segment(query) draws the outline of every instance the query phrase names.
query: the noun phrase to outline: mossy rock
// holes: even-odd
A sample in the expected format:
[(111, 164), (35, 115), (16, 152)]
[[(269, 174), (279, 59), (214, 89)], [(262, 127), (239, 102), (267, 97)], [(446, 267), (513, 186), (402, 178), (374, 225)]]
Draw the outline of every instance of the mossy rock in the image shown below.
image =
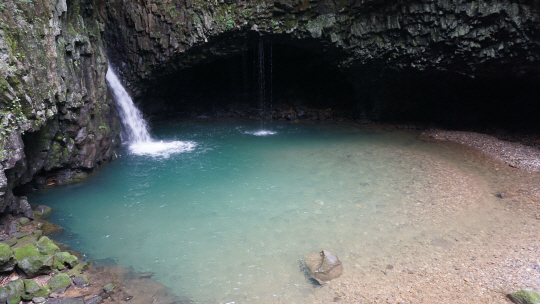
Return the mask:
[(71, 281), (70, 276), (64, 273), (60, 273), (62, 274), (59, 274), (54, 277), (49, 281), (48, 286), (50, 288), (51, 292), (57, 292), (57, 293), (65, 291), (65, 289), (71, 285)]
[(47, 237), (46, 236), (42, 236), (39, 240), (36, 245), (42, 254), (51, 255), (58, 253), (60, 250), (58, 246), (51, 240)]
[(13, 249), (13, 255), (17, 262), (19, 263), (25, 259), (31, 257), (39, 257), (40, 255), (37, 247), (32, 244), (27, 244), (21, 247)]
[(24, 291), (24, 284), (22, 279), (18, 279), (9, 283), (6, 287), (1, 289), (0, 292), (0, 303), (14, 304), (18, 304), (21, 300), (21, 296)]
[(71, 268), (75, 267), (78, 263), (78, 258), (72, 255), (67, 252), (60, 252), (55, 255), (55, 258), (53, 266), (53, 267), (59, 270), (63, 270), (67, 265)]
[(60, 226), (54, 224), (47, 221), (42, 221), (43, 225), (40, 227), (43, 232), (43, 234), (49, 236), (53, 235), (53, 236), (62, 232), (63, 230), (64, 229)]
[(43, 232), (42, 230), (36, 230), (32, 232), (32, 236), (38, 237), (42, 236)]
[(78, 264), (71, 270), (66, 273), (72, 277), (74, 277), (80, 275), (81, 272), (87, 270), (90, 265), (90, 263), (88, 262), (84, 262)]
[(88, 279), (86, 275), (85, 274), (81, 274), (79, 275), (74, 277), (73, 279), (73, 283), (77, 286), (81, 287), (85, 287), (89, 285), (90, 284)]
[(523, 289), (508, 295), (509, 298), (514, 302), (520, 304), (536, 304), (540, 303), (540, 296), (536, 291), (532, 290), (525, 290)]
[(48, 273), (51, 271), (54, 259), (53, 256), (44, 255), (43, 256), (32, 256), (25, 258), (21, 261), (19, 261), (17, 266), (30, 278), (34, 277), (38, 275)]
[(37, 240), (35, 237), (28, 235), (17, 240), (16, 244), (13, 245), (13, 248), (19, 248), (24, 246), (30, 244), (34, 245), (35, 244)]
[(115, 284), (111, 283), (107, 284), (103, 287), (103, 290), (107, 293), (111, 293), (114, 289), (116, 286)]
[(21, 297), (22, 297), (22, 299), (27, 301), (31, 300), (36, 297), (39, 297), (48, 298), (51, 292), (48, 288), (41, 286), (38, 285), (35, 281), (31, 280), (24, 280), (24, 284), (25, 288), (24, 292)]
[(8, 246), (12, 246), (16, 245), (18, 240), (16, 239), (18, 238), (13, 237), (9, 239), (8, 239), (2, 242), (4, 243), (8, 245)]
[(1, 265), (8, 262), (11, 258), (12, 256), (12, 252), (10, 246), (6, 244), (2, 243), (0, 243), (0, 265)]
[(30, 219), (25, 217), (19, 219), (19, 223), (22, 225), (28, 224), (30, 221)]
[(33, 212), (34, 216), (36, 216), (42, 218), (43, 218), (49, 215), (53, 211), (52, 208), (49, 207), (45, 205), (39, 205)]

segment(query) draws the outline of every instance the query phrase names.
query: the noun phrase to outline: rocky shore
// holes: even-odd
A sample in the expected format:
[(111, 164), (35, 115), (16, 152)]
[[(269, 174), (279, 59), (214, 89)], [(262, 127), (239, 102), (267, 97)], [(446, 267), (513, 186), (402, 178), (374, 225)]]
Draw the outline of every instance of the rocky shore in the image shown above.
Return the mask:
[(154, 273), (136, 273), (131, 269), (113, 265), (102, 266), (94, 268), (92, 262), (86, 262), (78, 252), (66, 251), (67, 246), (53, 241), (45, 235), (55, 235), (64, 229), (43, 219), (52, 212), (51, 208), (40, 204), (28, 217), (7, 215), (2, 220), (0, 227), (2, 231), (0, 238), (0, 303), (12, 304), (25, 303), (71, 304), (124, 303), (128, 301), (132, 303), (192, 303), (190, 299), (179, 298), (170, 293), (164, 286), (151, 279)]

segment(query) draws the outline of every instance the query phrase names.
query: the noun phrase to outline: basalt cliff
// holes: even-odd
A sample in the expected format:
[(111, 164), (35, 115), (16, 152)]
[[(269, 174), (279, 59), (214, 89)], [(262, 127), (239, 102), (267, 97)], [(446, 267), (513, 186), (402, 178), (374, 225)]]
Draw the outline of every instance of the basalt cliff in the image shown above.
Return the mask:
[(16, 196), (30, 189), (67, 182), (79, 178), (115, 157), (115, 150), (120, 143), (120, 127), (105, 79), (109, 61), (116, 67), (127, 88), (147, 116), (164, 117), (172, 113), (192, 113), (218, 116), (244, 104), (249, 109), (262, 74), (266, 77), (266, 101), (270, 90), (272, 107), (295, 118), (302, 112), (318, 109), (332, 119), (331, 109), (339, 109), (343, 119), (402, 120), (429, 121), (458, 124), (473, 123), (504, 123), (515, 124), (532, 121), (538, 108), (540, 59), (540, 2), (536, 0), (511, 1), (507, 0), (483, 1), (455, 0), (380, 1), (376, 0), (350, 1), (278, 0), (274, 1), (114, 0), (15, 0), (0, 3), (0, 124), (0, 213), (28, 213), (28, 201)]

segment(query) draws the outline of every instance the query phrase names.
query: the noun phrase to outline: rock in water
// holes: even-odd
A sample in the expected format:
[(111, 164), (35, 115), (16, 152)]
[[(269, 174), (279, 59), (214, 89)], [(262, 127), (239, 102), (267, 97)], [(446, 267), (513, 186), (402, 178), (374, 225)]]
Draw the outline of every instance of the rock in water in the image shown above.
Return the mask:
[(338, 277), (342, 274), (343, 267), (341, 262), (336, 255), (328, 251), (324, 250), (319, 253), (314, 252), (307, 255), (305, 259), (305, 263), (310, 272), (311, 277), (318, 281), (318, 282), (322, 284)]

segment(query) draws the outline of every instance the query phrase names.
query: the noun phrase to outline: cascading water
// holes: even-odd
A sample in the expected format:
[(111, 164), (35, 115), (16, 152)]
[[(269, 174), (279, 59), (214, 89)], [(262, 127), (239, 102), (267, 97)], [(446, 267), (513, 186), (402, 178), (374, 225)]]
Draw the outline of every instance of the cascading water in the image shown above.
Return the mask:
[(141, 113), (137, 108), (129, 95), (120, 82), (117, 76), (114, 72), (110, 64), (106, 76), (106, 80), (115, 100), (120, 118), (124, 128), (124, 136), (123, 140), (128, 143), (132, 153), (143, 155), (147, 155), (167, 157), (171, 154), (190, 151), (195, 147), (195, 143), (188, 141), (169, 141), (171, 142), (156, 141), (151, 138), (146, 121), (143, 118)]
[[(265, 63), (264, 44), (262, 40), (260, 40), (256, 52), (257, 61), (255, 63), (255, 73), (257, 74), (258, 94), (259, 103), (260, 111), (261, 126), (260, 130), (253, 132), (247, 132), (250, 134), (257, 136), (264, 136), (276, 134), (276, 131), (266, 130), (266, 123), (265, 119), (266, 111), (266, 78)], [(270, 87), (271, 85), (271, 79), (270, 81)], [(270, 56), (270, 60), (272, 59)], [(271, 87), (270, 90), (271, 93)]]

